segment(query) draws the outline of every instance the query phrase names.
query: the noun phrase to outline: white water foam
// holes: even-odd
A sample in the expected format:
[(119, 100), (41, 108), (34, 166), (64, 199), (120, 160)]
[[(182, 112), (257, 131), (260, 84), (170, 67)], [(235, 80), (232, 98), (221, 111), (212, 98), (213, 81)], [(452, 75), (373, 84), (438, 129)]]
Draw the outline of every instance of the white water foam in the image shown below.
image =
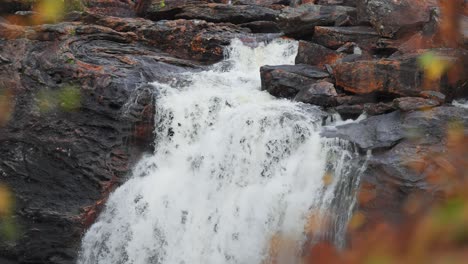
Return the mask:
[[(276, 40), (268, 44), (260, 44), (255, 48), (245, 46), (238, 40), (234, 40), (229, 48), (226, 60), (216, 65), (209, 71), (185, 74), (172, 84), (154, 83), (159, 94), (156, 103), (156, 150), (154, 154), (141, 160), (134, 170), (130, 179), (110, 195), (105, 209), (96, 222), (84, 235), (78, 264), (116, 264), (120, 263), (145, 264), (149, 263), (168, 264), (198, 263), (209, 264), (244, 264), (267, 263), (271, 249), (271, 239), (276, 236), (287, 237), (294, 246), (293, 252), (277, 252), (284, 263), (294, 263), (301, 254), (300, 248), (308, 238), (304, 229), (311, 214), (326, 213), (334, 207), (344, 210), (342, 219), (335, 220), (333, 230), (323, 230), (324, 237), (330, 231), (334, 239), (343, 240), (344, 228), (354, 201), (353, 191), (356, 186), (356, 176), (351, 167), (352, 153), (348, 151), (349, 144), (336, 140), (324, 140), (319, 135), (323, 114), (318, 108), (285, 100), (278, 100), (260, 90), (259, 67), (263, 65), (293, 64), (297, 49), (297, 43), (289, 40)], [(340, 187), (345, 189), (342, 198), (335, 193)], [(331, 182), (324, 181), (324, 174), (331, 175)]]

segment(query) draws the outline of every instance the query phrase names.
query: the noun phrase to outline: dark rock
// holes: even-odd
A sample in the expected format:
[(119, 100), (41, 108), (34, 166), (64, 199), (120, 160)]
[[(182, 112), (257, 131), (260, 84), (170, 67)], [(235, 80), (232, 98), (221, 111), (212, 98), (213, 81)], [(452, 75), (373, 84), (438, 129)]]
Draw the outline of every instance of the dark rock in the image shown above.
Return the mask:
[(310, 4), (304, 4), (295, 8), (291, 7), (284, 8), (279, 15), (278, 22), (279, 26), (286, 35), (298, 37), (311, 36), (313, 35), (315, 26), (331, 26), (335, 25), (336, 21), (341, 20), (345, 17), (350, 17), (352, 21), (356, 14), (356, 9), (352, 7), (342, 6), (325, 6)]
[(396, 110), (393, 104), (391, 103), (377, 102), (379, 103), (368, 103), (364, 104), (364, 109), (365, 113), (371, 116), (385, 114), (393, 111)]
[(413, 32), (422, 28), (425, 23), (429, 22), (430, 18), (430, 13), (431, 7), (437, 6), (437, 0), (426, 0), (422, 1), (406, 0), (397, 1), (391, 0), (357, 0), (358, 18), (360, 22), (365, 21), (369, 21), (381, 36), (393, 38), (398, 35), (402, 35), (408, 32)]
[(244, 23), (239, 25), (239, 26), (244, 27), (250, 29), (252, 33), (277, 33), (281, 32), (276, 22), (270, 21), (253, 21), (255, 22)]
[(336, 99), (337, 93), (332, 83), (325, 81), (320, 81), (309, 85), (311, 86), (302, 90), (295, 96), (294, 100), (305, 103), (327, 107), (334, 106), (336, 105)]
[(264, 66), (262, 66), (260, 70), (262, 85), (262, 90), (266, 90), (272, 95), (283, 98), (292, 98), (300, 91), (308, 88), (319, 79), (327, 78), (330, 75), (319, 68), (312, 66), (301, 64), (297, 65)]
[(175, 18), (190, 19), (201, 19), (210, 22), (228, 22), (236, 24), (246, 23), (256, 21), (274, 21), (280, 12), (264, 7), (253, 5), (240, 5), (218, 4), (208, 4), (206, 5), (187, 6), (182, 8), (181, 12), (175, 15)]
[(357, 119), (364, 111), (364, 105), (362, 104), (357, 104), (355, 105), (338, 105), (335, 109), (340, 115), (342, 119), (346, 120), (351, 119)]
[(12, 14), (16, 12), (17, 11), (27, 11), (32, 9), (34, 1), (14, 0), (2, 0), (2, 2), (0, 6), (0, 15), (3, 14)]
[(257, 5), (235, 5), (219, 3), (212, 3), (216, 1), (194, 1), (195, 4), (188, 4), (183, 1), (175, 0), (177, 1), (169, 1), (163, 8), (158, 1), (152, 1), (146, 9), (142, 7), (146, 5), (141, 4), (137, 6), (138, 14), (146, 18), (156, 21), (166, 19), (200, 19), (205, 21), (218, 23), (223, 22), (228, 22), (236, 24), (246, 23), (256, 21), (274, 21), (279, 13), (278, 11), (265, 7)]
[(418, 97), (402, 97), (394, 100), (394, 107), (399, 109), (404, 112), (406, 112), (418, 110), (426, 110), (434, 107), (440, 105), (439, 101), (435, 100), (422, 98)]
[(173, 19), (176, 14), (180, 12), (183, 7), (191, 5), (198, 5), (212, 3), (227, 3), (227, 1), (221, 0), (163, 0), (139, 0), (135, 7), (136, 13), (138, 16), (153, 20)]
[(234, 5), (253, 5), (266, 6), (271, 7), (277, 5), (283, 5), (287, 6), (289, 5), (291, 1), (289, 0), (233, 0), (230, 2)]
[(400, 112), (394, 112), (388, 114), (373, 116), (359, 122), (341, 125), (333, 129), (323, 131), (322, 135), (326, 137), (338, 137), (354, 143), (360, 148), (364, 150), (369, 150), (381, 148), (388, 148), (393, 146), (399, 141), (404, 138), (404, 131), (402, 127), (402, 116)]
[[(468, 109), (452, 107), (436, 107), (427, 111), (417, 111), (406, 113), (402, 119), (402, 125), (406, 135), (404, 139), (390, 150), (373, 153), (369, 159), (367, 168), (361, 178), (361, 191), (373, 193), (370, 200), (358, 205), (358, 210), (364, 214), (367, 220), (366, 225), (371, 228), (376, 224), (386, 223), (391, 224), (399, 224), (406, 220), (407, 214), (406, 206), (409, 199), (417, 194), (420, 203), (436, 201), (442, 198), (440, 181), (434, 181), (434, 158), (443, 155), (444, 163), (450, 158), (447, 152), (447, 142), (446, 137), (449, 124), (455, 120), (464, 125), (464, 136), (468, 136)], [(458, 154), (456, 158), (461, 158)]]
[[(120, 32), (107, 27), (74, 22), (32, 27), (23, 27), (0, 24), (0, 92), (12, 94), (11, 104), (13, 111), (9, 122), (0, 124), (0, 172), (2, 183), (8, 186), (14, 194), (16, 205), (14, 215), (15, 223), (21, 227), (16, 241), (0, 240), (0, 254), (16, 263), (74, 263), (85, 223), (89, 223), (86, 207), (93, 205), (102, 198), (103, 186), (118, 185), (143, 152), (152, 151), (154, 114), (153, 89), (146, 83), (157, 80), (170, 80), (174, 74), (185, 72), (195, 67), (195, 63), (172, 57), (144, 41), (134, 42), (139, 37), (133, 32)], [(71, 91), (73, 105), (67, 106), (67, 102), (54, 101), (64, 91)], [(143, 26), (143, 22), (135, 20), (121, 25), (122, 29)], [(110, 22), (118, 18), (109, 18), (108, 22), (117, 29), (118, 25)], [(148, 24), (150, 28), (164, 26)]]
[(313, 65), (322, 66), (326, 64), (333, 64), (340, 58), (344, 57), (344, 55), (322, 46), (311, 42), (303, 41), (299, 41), (298, 49), (298, 53), (295, 59), (296, 64), (306, 64)]
[(86, 8), (88, 12), (104, 15), (110, 16), (125, 17), (133, 17), (136, 15), (135, 10), (135, 6), (134, 1), (130, 0), (86, 0)]
[(354, 42), (361, 48), (365, 49), (370, 50), (380, 38), (373, 28), (364, 26), (340, 27), (330, 27), (316, 26), (314, 34), (313, 39), (316, 43), (320, 44), (329, 48), (336, 49), (345, 44), (349, 42)]
[(317, 0), (316, 3), (316, 4), (321, 5), (333, 5), (350, 6), (355, 7), (356, 5), (356, 0)]

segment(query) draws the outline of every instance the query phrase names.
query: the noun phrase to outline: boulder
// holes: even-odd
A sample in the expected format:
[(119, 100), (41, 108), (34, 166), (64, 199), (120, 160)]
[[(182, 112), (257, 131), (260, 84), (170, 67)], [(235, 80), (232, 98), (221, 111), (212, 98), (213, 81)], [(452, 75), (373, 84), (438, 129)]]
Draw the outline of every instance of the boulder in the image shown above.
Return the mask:
[(380, 38), (376, 31), (371, 27), (363, 26), (339, 27), (332, 27), (316, 26), (315, 31), (313, 37), (313, 41), (319, 44), (332, 49), (336, 49), (345, 44), (351, 42), (355, 43), (362, 49), (370, 50), (371, 48), (375, 47), (377, 42)]
[[(403, 55), (392, 56), (387, 59), (373, 60), (363, 60), (352, 62), (337, 63), (334, 67), (334, 72), (337, 86), (341, 87), (346, 91), (359, 94), (364, 94), (376, 92), (404, 96), (418, 96), (420, 92), (427, 90), (440, 92), (451, 98), (465, 90), (467, 77), (466, 58), (466, 52), (461, 50), (446, 49), (440, 50), (429, 50)], [(442, 73), (439, 78), (433, 78), (421, 64), (421, 56), (428, 52), (434, 54), (434, 58), (440, 58), (428, 63), (434, 63), (434, 67), (439, 67), (435, 64), (442, 63), (446, 63), (451, 66), (447, 69), (447, 74)], [(448, 75), (449, 82), (445, 81)]]
[(326, 64), (333, 64), (339, 59), (344, 57), (344, 54), (339, 53), (335, 51), (314, 43), (306, 41), (299, 41), (298, 50), (297, 57), (296, 55), (295, 62), (297, 64), (306, 64), (313, 65), (322, 66)]
[(139, 0), (136, 4), (135, 9), (138, 16), (153, 20), (173, 19), (175, 14), (177, 14), (181, 9), (183, 7), (191, 5), (198, 5), (212, 3), (226, 3), (229, 1), (219, 0), (158, 0)]
[(393, 105), (394, 103), (394, 107), (404, 112), (406, 112), (418, 110), (427, 110), (436, 106), (440, 105), (440, 102), (436, 100), (431, 99), (427, 99), (419, 97), (402, 97), (394, 100)]
[[(409, 112), (403, 115), (402, 122), (405, 137), (391, 149), (373, 153), (368, 160), (368, 165), (361, 178), (361, 194), (366, 198), (358, 204), (358, 209), (365, 217), (365, 227), (372, 228), (376, 225), (384, 223), (393, 225), (397, 225), (404, 222), (411, 213), (408, 206), (416, 196), (420, 206), (425, 207), (434, 201), (438, 201), (444, 197), (443, 191), (445, 184), (444, 180), (447, 175), (437, 173), (438, 166), (449, 166), (450, 170), (461, 169), (461, 173), (465, 172), (466, 168), (455, 168), (453, 160), (467, 155), (466, 148), (462, 148), (453, 155), (449, 153), (450, 143), (446, 140), (450, 124), (454, 121), (460, 122), (465, 129), (460, 130), (462, 137), (468, 138), (468, 109), (442, 106), (425, 111)], [(467, 144), (466, 143), (460, 142), (459, 145)]]
[(262, 66), (260, 70), (262, 89), (277, 97), (293, 99), (292, 98), (300, 91), (304, 89), (310, 88), (311, 85), (321, 79), (328, 77), (328, 73), (317, 67), (303, 64), (299, 64), (297, 65)]
[(278, 23), (282, 31), (287, 35), (295, 37), (309, 37), (313, 35), (315, 26), (331, 26), (340, 21), (345, 20), (348, 18), (353, 21), (356, 15), (356, 8), (345, 6), (324, 6), (307, 3), (309, 4), (304, 4), (297, 7), (287, 7), (281, 10), (281, 12), (278, 18)]
[(336, 106), (336, 99), (337, 93), (333, 84), (329, 82), (325, 81), (319, 81), (312, 84), (308, 87), (302, 90), (295, 96), (294, 100), (301, 102), (320, 106), (327, 107)]
[[(109, 18), (108, 23), (117, 30), (108, 27), (78, 22), (71, 22), (31, 27), (24, 27), (0, 24), (0, 97), (8, 99), (7, 107), (1, 109), (10, 112), (10, 119), (0, 119), (0, 174), (3, 182), (11, 191), (15, 199), (14, 222), (18, 227), (17, 240), (12, 241), (0, 239), (1, 262), (68, 264), (76, 263), (76, 257), (84, 228), (91, 223), (98, 212), (90, 209), (125, 178), (130, 169), (143, 153), (152, 151), (154, 123), (154, 87), (148, 86), (148, 82), (170, 80), (174, 75), (200, 68), (195, 63), (174, 57), (144, 41), (136, 42), (144, 27), (162, 27), (136, 20), (116, 26), (124, 20), (117, 18)], [(131, 26), (140, 30), (130, 30)], [(116, 29), (129, 29), (122, 32)], [(18, 35), (11, 32), (23, 32)]]
[(422, 28), (425, 23), (429, 22), (430, 18), (431, 8), (436, 7), (437, 5), (437, 0), (422, 0), (418, 1), (410, 0), (402, 0), (398, 1), (390, 0), (356, 0), (357, 4), (358, 22), (369, 21), (378, 33), (382, 36), (391, 38), (402, 35), (409, 32), (414, 32)]
[(327, 129), (322, 132), (322, 135), (326, 137), (338, 137), (349, 141), (357, 145), (361, 150), (370, 150), (382, 148), (389, 148), (395, 145), (399, 141), (404, 138), (404, 131), (402, 127), (402, 114), (397, 111), (388, 114), (373, 116), (358, 122), (341, 125), (331, 129)]

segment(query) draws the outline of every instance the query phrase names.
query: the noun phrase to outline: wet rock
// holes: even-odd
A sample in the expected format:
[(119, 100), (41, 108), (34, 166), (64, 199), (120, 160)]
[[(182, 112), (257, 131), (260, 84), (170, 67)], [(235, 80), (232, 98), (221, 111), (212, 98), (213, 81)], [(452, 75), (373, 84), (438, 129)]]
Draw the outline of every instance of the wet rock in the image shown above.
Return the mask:
[(353, 119), (354, 120), (358, 118), (364, 111), (364, 105), (362, 104), (358, 104), (354, 105), (339, 105), (335, 107), (335, 111), (340, 115), (343, 120)]
[(360, 22), (365, 21), (369, 21), (381, 36), (392, 38), (406, 33), (415, 31), (422, 28), (425, 23), (429, 22), (431, 8), (437, 6), (437, 0), (425, 0), (421, 1), (405, 0), (398, 1), (388, 0), (357, 0), (358, 19)]
[(326, 64), (333, 64), (339, 59), (344, 57), (344, 54), (339, 53), (335, 51), (314, 43), (306, 41), (299, 41), (298, 49), (298, 53), (295, 59), (296, 64), (306, 64), (313, 65), (322, 66)]
[[(2, 94), (6, 89), (14, 96), (12, 117), (8, 123), (0, 125), (0, 173), (2, 180), (13, 192), (16, 204), (15, 221), (20, 227), (19, 239), (15, 241), (0, 240), (0, 253), (15, 263), (74, 263), (84, 226), (84, 209), (102, 198), (103, 187), (112, 182), (121, 183), (133, 164), (143, 152), (152, 151), (154, 112), (154, 88), (146, 86), (148, 82), (170, 80), (172, 75), (198, 68), (195, 63), (174, 57), (156, 48), (147, 41), (136, 42), (138, 35), (133, 32), (120, 32), (107, 27), (76, 22), (32, 27), (23, 27), (0, 24), (0, 87)], [(132, 23), (123, 23), (121, 28), (128, 29), (144, 23), (134, 19)], [(67, 101), (54, 101), (61, 94), (66, 94)], [(123, 21), (112, 17), (108, 22)], [(111, 24), (118, 30), (117, 24)]]
[(333, 26), (338, 21), (349, 18), (353, 21), (356, 14), (356, 9), (352, 7), (342, 6), (322, 6), (309, 3), (301, 5), (295, 8), (289, 7), (282, 9), (278, 19), (279, 26), (286, 35), (298, 37), (311, 36), (313, 35), (315, 26)]
[(440, 105), (440, 102), (436, 100), (428, 99), (417, 97), (402, 97), (394, 100), (394, 107), (399, 109), (404, 112), (406, 112), (418, 110), (426, 110), (434, 107)]
[(364, 26), (340, 27), (329, 27), (317, 26), (314, 33), (313, 40), (317, 43), (324, 46), (332, 49), (336, 49), (343, 45), (347, 43), (352, 42), (356, 43), (360, 48), (370, 50), (376, 43), (380, 38), (373, 28)]
[(434, 181), (434, 158), (443, 155), (444, 161), (449, 158), (447, 154), (447, 142), (446, 137), (449, 124), (455, 119), (465, 126), (464, 134), (468, 136), (468, 109), (442, 106), (433, 108), (427, 111), (417, 111), (405, 113), (402, 119), (402, 126), (405, 133), (405, 138), (392, 148), (386, 151), (374, 152), (368, 161), (368, 166), (361, 178), (361, 191), (372, 194), (370, 200), (359, 204), (358, 209), (366, 216), (366, 226), (370, 228), (375, 225), (384, 222), (388, 224), (399, 224), (406, 220), (407, 213), (406, 206), (409, 199), (417, 194), (420, 202), (433, 202), (443, 198), (440, 190), (442, 186), (440, 181)]
[(297, 101), (325, 107), (336, 106), (336, 99), (337, 93), (333, 84), (329, 82), (325, 81), (320, 81), (309, 85), (311, 86), (302, 90), (295, 96), (294, 100)]
[(325, 130), (322, 134), (327, 137), (337, 137), (348, 140), (356, 144), (360, 148), (364, 150), (369, 150), (383, 148), (388, 148), (393, 146), (404, 137), (404, 131), (402, 127), (402, 116), (400, 112), (393, 112), (388, 114), (373, 116), (359, 122), (342, 125), (330, 130)]
[(262, 66), (260, 70), (262, 89), (277, 97), (286, 98), (292, 98), (300, 91), (308, 88), (319, 79), (327, 78), (329, 74), (317, 67), (301, 64), (297, 65)]

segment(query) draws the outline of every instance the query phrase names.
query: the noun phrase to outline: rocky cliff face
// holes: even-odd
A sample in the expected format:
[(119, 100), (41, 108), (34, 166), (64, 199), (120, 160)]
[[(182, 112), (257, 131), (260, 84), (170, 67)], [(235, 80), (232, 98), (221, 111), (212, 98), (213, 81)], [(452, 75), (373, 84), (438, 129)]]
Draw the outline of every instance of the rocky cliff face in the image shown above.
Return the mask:
[[(345, 138), (352, 141), (363, 151), (372, 150), (373, 154), (362, 180), (362, 191), (371, 195), (357, 208), (365, 213), (369, 226), (379, 221), (388, 221), (397, 224), (404, 219), (403, 204), (414, 193), (424, 193), (428, 201), (440, 198), (437, 184), (427, 180), (431, 166), (425, 157), (445, 152), (446, 129), (453, 121), (463, 124), (468, 136), (468, 109), (450, 106), (451, 99), (468, 97), (466, 36), (460, 37), (454, 46), (441, 36), (440, 12), (436, 3), (429, 1), (305, 1), (232, 1), (231, 6), (224, 1), (135, 1), (83, 1), (85, 9), (67, 13), (60, 23), (51, 24), (25, 25), (37, 14), (29, 12), (34, 6), (11, 0), (2, 6), (0, 21), (0, 108), (4, 114), (0, 116), (0, 180), (14, 192), (16, 203), (14, 218), (20, 227), (16, 241), (0, 240), (0, 261), (27, 263), (74, 263), (82, 231), (94, 220), (108, 192), (124, 180), (129, 168), (145, 152), (152, 151), (154, 102), (152, 93), (146, 84), (150, 81), (173, 78), (174, 74), (186, 71), (196, 71), (223, 58), (223, 49), (233, 37), (249, 42), (285, 35), (301, 40), (295, 66), (264, 66), (261, 71), (263, 89), (276, 96), (318, 105), (347, 117), (355, 118), (364, 112), (373, 117), (324, 132), (325, 136)], [(445, 64), (440, 72), (421, 62), (421, 56)], [(401, 10), (419, 10), (410, 20), (382, 14), (401, 14)]]

